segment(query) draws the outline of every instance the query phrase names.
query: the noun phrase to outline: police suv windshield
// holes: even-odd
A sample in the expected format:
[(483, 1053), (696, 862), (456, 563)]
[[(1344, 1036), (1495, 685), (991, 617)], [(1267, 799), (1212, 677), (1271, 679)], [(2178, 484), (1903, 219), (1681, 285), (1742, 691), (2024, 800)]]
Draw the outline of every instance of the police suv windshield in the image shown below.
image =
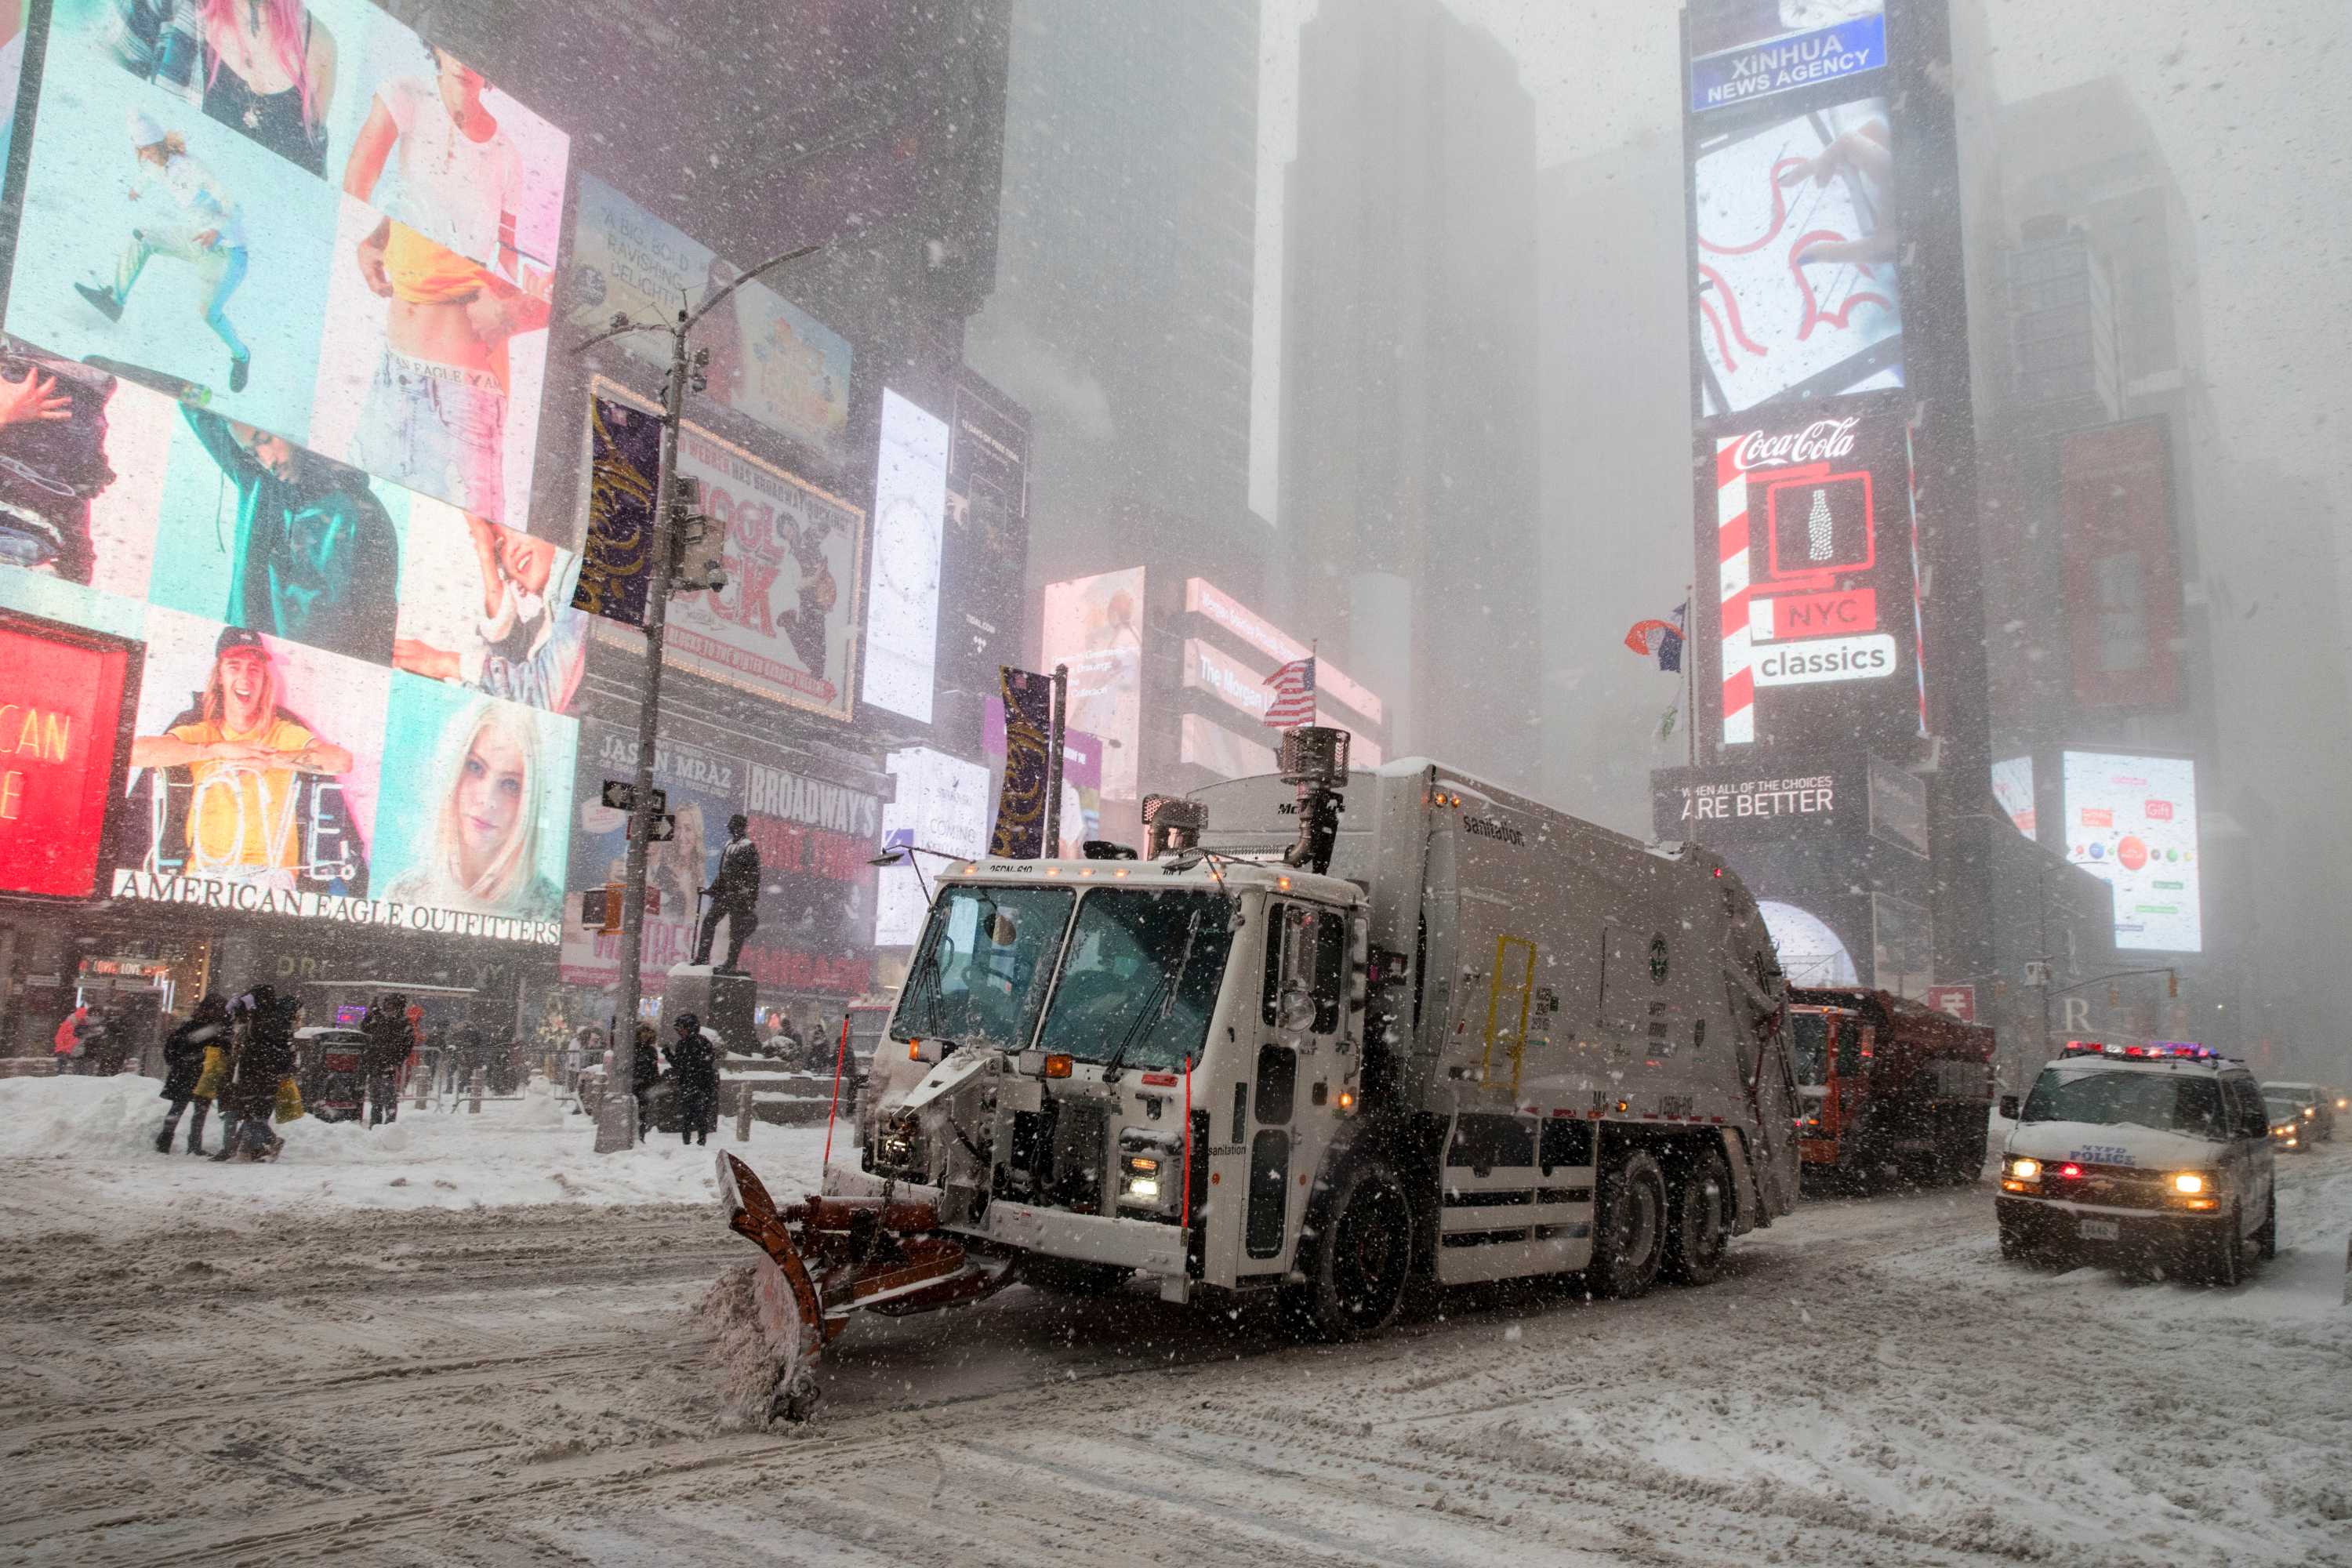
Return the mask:
[(981, 885), (950, 886), (934, 906), (889, 1031), (894, 1039), (941, 1038), (961, 1044), (982, 1042), (1013, 1050), (1024, 1047), (1034, 1028), (1074, 900), (1070, 889)]
[(2042, 1071), (2023, 1109), (2021, 1122), (2063, 1121), (2106, 1125), (2135, 1125), (2210, 1138), (2224, 1137), (2227, 1128), (2219, 1082), (2211, 1078), (2153, 1072), (2053, 1068)]

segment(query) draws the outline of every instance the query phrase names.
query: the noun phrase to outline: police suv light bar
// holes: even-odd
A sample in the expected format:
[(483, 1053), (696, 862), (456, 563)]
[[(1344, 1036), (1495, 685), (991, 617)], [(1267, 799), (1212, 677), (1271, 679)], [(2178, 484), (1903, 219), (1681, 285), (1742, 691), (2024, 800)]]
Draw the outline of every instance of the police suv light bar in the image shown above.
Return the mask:
[(2116, 1058), (2213, 1060), (2220, 1059), (2220, 1052), (2198, 1044), (2180, 1042), (2159, 1042), (2145, 1046), (2123, 1045), (2081, 1040), (2068, 1040), (2063, 1054), (2070, 1056), (2101, 1056)]

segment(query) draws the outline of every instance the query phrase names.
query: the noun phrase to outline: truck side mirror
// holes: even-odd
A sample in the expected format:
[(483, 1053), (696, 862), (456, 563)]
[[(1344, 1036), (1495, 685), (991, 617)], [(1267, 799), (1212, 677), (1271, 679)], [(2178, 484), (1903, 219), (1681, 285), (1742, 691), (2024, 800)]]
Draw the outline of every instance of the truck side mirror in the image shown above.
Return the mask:
[(2013, 1121), (2019, 1120), (2020, 1110), (2020, 1100), (2018, 1096), (2011, 1094), (2000, 1097), (1998, 1107), (1999, 1115), (2004, 1120)]

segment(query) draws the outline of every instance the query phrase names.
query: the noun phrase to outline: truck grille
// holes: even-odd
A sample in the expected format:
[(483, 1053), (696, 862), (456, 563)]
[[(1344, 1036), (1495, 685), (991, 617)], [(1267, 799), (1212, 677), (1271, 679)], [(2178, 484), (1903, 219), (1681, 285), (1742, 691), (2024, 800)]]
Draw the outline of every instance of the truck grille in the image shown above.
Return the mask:
[(1053, 1203), (1075, 1212), (1096, 1214), (1102, 1212), (1108, 1122), (1107, 1106), (1084, 1100), (1058, 1101), (1052, 1133), (1052, 1159), (1049, 1194)]

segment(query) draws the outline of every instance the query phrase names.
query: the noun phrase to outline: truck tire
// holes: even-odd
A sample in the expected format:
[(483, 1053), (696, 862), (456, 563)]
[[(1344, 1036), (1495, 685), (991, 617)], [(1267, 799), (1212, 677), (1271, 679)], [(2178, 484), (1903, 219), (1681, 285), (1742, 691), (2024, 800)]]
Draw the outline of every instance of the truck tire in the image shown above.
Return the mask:
[(1376, 1157), (1351, 1160), (1314, 1225), (1315, 1236), (1301, 1261), (1307, 1282), (1285, 1289), (1285, 1311), (1296, 1326), (1313, 1336), (1335, 1341), (1365, 1338), (1385, 1330), (1397, 1315), (1412, 1274), (1414, 1226), (1411, 1204), (1387, 1163)]
[(1730, 1237), (1733, 1200), (1729, 1168), (1719, 1147), (1707, 1147), (1687, 1161), (1673, 1193), (1672, 1220), (1661, 1268), (1668, 1279), (1689, 1285), (1706, 1285), (1719, 1277)]
[(1633, 1149), (1607, 1166), (1598, 1188), (1590, 1283), (1595, 1294), (1632, 1299), (1647, 1291), (1654, 1282), (1664, 1257), (1668, 1211), (1666, 1184), (1657, 1160), (1645, 1150)]

